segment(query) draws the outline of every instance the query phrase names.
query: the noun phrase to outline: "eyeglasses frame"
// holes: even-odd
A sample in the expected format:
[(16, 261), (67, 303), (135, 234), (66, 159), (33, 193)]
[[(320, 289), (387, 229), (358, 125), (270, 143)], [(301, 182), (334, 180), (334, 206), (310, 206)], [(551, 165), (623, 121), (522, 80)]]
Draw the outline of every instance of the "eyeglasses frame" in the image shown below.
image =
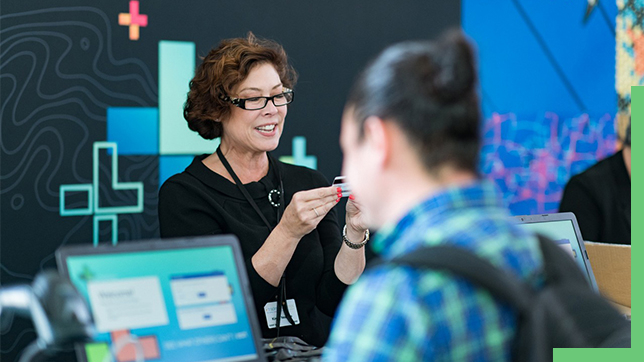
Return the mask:
[[(247, 110), (259, 110), (263, 109), (267, 106), (269, 101), (273, 102), (275, 107), (281, 107), (289, 104), (293, 102), (294, 98), (294, 92), (292, 89), (284, 87), (280, 93), (270, 97), (258, 96), (260, 97), (238, 98), (232, 98), (228, 96), (222, 96), (221, 99), (234, 105), (242, 109)], [(260, 108), (250, 109), (245, 108), (245, 102), (253, 98), (261, 98), (265, 99), (265, 103), (263, 107)], [(291, 95), (291, 99), (289, 102), (282, 105), (276, 105), (274, 99), (275, 98), (283, 95), (288, 93), (292, 94)]]

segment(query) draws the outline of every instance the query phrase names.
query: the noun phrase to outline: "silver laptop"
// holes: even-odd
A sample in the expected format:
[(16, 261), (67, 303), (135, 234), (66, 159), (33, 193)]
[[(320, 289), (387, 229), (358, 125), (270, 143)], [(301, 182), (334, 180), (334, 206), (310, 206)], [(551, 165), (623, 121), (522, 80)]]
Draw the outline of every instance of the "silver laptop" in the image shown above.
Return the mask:
[(82, 362), (126, 362), (144, 359), (164, 362), (201, 361), (265, 361), (261, 343), (261, 332), (256, 315), (245, 266), (237, 238), (230, 235), (192, 238), (170, 239), (120, 243), (116, 246), (106, 245), (66, 246), (59, 249), (56, 254), (58, 267), (86, 299), (93, 315), (97, 334), (93, 342), (76, 346), (78, 360)]
[(519, 226), (530, 232), (541, 234), (553, 240), (571, 256), (582, 271), (586, 277), (592, 289), (598, 292), (598, 288), (591, 266), (576, 218), (574, 214), (570, 212), (560, 213), (516, 216)]

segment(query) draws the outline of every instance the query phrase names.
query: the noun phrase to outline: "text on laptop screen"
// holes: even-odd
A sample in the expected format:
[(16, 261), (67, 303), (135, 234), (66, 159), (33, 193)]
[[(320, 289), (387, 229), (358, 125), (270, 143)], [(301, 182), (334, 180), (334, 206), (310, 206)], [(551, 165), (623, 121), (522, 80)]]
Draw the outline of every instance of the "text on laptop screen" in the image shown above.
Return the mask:
[(583, 241), (577, 240), (575, 229), (571, 220), (560, 220), (558, 221), (551, 221), (535, 222), (522, 224), (518, 224), (520, 227), (533, 233), (538, 233), (547, 237), (554, 241), (573, 257), (575, 261), (587, 278), (589, 278), (585, 263), (578, 243)]
[(135, 336), (146, 360), (181, 362), (186, 361), (243, 361), (257, 358), (253, 336), (231, 246), (224, 245), (212, 247), (128, 252), (108, 254), (71, 256), (67, 258), (68, 273), (72, 282), (88, 302), (92, 311), (97, 332), (94, 342), (84, 346), (88, 362), (103, 362), (113, 345), (126, 344), (116, 356), (116, 362), (134, 361), (137, 350), (129, 340)]

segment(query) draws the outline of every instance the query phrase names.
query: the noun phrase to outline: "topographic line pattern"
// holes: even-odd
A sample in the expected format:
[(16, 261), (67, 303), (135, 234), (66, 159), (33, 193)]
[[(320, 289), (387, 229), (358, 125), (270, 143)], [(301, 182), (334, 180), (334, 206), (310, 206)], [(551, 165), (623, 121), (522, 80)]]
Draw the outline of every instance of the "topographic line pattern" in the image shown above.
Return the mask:
[[(3, 13), (0, 18), (0, 149), (2, 160), (0, 171), (3, 222), (1, 231), (0, 276), (2, 284), (29, 283), (38, 271), (55, 267), (55, 250), (65, 244), (92, 243), (92, 216), (64, 217), (59, 216), (59, 186), (65, 184), (88, 184), (92, 182), (92, 147), (95, 142), (106, 140), (107, 111), (108, 107), (157, 107), (158, 90), (155, 72), (149, 65), (156, 63), (156, 53), (151, 60), (119, 55), (120, 46), (129, 39), (114, 39), (112, 34), (114, 22), (103, 10), (85, 6), (62, 7), (7, 13), (3, 2)], [(156, 213), (158, 182), (158, 156), (126, 156), (119, 158), (119, 182), (144, 182), (144, 212), (119, 216), (119, 241), (158, 237), (158, 223)], [(35, 336), (33, 328), (21, 321), (14, 321), (13, 327), (2, 330), (0, 360), (18, 360), (20, 352)], [(102, 157), (100, 191), (104, 203), (131, 205), (136, 203), (136, 193), (113, 191), (111, 185), (110, 154)], [(70, 197), (70, 207), (80, 207), (86, 202)], [(110, 234), (107, 227), (101, 234)]]

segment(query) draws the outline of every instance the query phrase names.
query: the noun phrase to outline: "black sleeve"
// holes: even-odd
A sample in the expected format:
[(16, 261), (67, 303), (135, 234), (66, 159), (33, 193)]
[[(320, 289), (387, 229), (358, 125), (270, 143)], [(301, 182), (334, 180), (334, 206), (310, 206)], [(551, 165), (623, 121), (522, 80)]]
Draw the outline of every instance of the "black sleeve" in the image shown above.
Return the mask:
[(222, 233), (222, 228), (213, 217), (212, 212), (206, 209), (203, 201), (199, 199), (199, 194), (192, 190), (188, 190), (189, 186), (169, 180), (164, 183), (159, 192), (158, 214), (160, 227), (160, 234), (162, 238), (191, 236), (210, 235)]
[(591, 187), (585, 183), (582, 177), (574, 176), (569, 181), (564, 190), (561, 202), (559, 208), (559, 212), (570, 212), (574, 213), (577, 219), (583, 239), (587, 241), (596, 241), (600, 239), (602, 220), (601, 210), (595, 197)]

